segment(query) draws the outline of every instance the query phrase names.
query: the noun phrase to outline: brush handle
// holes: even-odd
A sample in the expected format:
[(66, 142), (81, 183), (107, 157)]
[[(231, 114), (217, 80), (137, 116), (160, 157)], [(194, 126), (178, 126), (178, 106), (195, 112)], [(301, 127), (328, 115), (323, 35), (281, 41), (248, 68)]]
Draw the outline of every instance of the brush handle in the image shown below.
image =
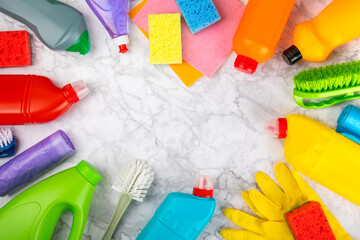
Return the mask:
[(129, 205), (131, 201), (131, 196), (127, 193), (121, 193), (116, 207), (111, 219), (108, 227), (106, 231), (103, 236), (102, 240), (110, 240), (112, 235), (116, 228), (122, 216), (126, 210)]
[(318, 109), (327, 107), (331, 106), (347, 101), (353, 100), (360, 99), (360, 94), (357, 93), (360, 91), (360, 86), (356, 86), (358, 87), (353, 87), (349, 88), (334, 90), (326, 92), (314, 92), (308, 93), (310, 92), (304, 92), (294, 89), (293, 93), (295, 102), (300, 106), (304, 108), (311, 109)]

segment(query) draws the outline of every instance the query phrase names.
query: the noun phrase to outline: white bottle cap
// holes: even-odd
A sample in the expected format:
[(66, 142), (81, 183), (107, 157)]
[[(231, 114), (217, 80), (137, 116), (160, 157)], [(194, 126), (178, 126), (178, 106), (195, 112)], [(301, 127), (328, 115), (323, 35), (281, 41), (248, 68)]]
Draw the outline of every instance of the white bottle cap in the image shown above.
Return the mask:
[(79, 99), (80, 100), (87, 96), (89, 94), (89, 90), (87, 86), (83, 80), (81, 80), (71, 83), (72, 88), (73, 88), (77, 95)]
[(277, 138), (279, 134), (279, 123), (278, 119), (273, 119), (266, 122), (264, 128), (264, 133), (275, 138)]
[(269, 135), (275, 138), (286, 138), (288, 129), (287, 122), (286, 118), (277, 118), (279, 119), (275, 119), (267, 121), (265, 124), (264, 132), (268, 135)]
[(128, 35), (122, 35), (124, 36), (120, 36), (113, 39), (113, 41), (116, 46), (120, 46), (125, 44), (125, 45), (129, 43), (130, 42), (129, 39)]

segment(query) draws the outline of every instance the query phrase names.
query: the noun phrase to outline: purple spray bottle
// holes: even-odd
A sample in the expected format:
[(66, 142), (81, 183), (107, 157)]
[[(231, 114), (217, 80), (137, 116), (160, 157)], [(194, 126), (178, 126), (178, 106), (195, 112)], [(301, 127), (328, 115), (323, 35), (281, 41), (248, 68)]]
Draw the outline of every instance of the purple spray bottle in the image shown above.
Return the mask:
[(116, 45), (119, 46), (120, 53), (126, 53), (128, 50), (126, 44), (130, 43), (129, 42), (128, 33), (128, 18), (129, 4), (128, 0), (85, 0), (89, 6), (106, 29)]

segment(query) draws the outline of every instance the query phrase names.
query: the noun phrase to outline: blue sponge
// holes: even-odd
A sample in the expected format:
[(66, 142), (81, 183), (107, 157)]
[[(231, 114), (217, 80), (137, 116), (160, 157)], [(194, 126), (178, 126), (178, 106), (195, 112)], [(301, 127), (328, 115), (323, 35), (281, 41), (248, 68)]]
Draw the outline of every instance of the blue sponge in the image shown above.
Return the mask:
[(190, 30), (192, 34), (194, 34), (218, 22), (221, 18), (215, 6), (211, 0), (175, 0), (182, 14), (185, 19)]

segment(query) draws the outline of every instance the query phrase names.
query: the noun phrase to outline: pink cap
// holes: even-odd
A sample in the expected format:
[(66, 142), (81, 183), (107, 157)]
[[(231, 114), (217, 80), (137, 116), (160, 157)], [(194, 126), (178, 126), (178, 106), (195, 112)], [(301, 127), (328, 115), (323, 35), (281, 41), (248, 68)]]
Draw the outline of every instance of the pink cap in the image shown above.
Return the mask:
[(126, 44), (122, 44), (124, 45), (120, 45), (119, 48), (119, 52), (123, 54), (127, 52), (128, 52), (128, 48), (127, 48)]
[(198, 197), (209, 198), (213, 197), (213, 184), (212, 179), (208, 176), (203, 176), (205, 175), (198, 177), (194, 188), (193, 189), (193, 195)]
[(265, 133), (274, 137), (281, 138), (286, 138), (287, 136), (287, 131), (288, 127), (287, 126), (287, 122), (286, 118), (279, 118), (277, 119), (269, 120), (265, 125)]
[(234, 66), (237, 70), (241, 71), (248, 74), (252, 74), (256, 71), (258, 64), (258, 62), (254, 60), (253, 59), (242, 55), (238, 55), (235, 61)]

